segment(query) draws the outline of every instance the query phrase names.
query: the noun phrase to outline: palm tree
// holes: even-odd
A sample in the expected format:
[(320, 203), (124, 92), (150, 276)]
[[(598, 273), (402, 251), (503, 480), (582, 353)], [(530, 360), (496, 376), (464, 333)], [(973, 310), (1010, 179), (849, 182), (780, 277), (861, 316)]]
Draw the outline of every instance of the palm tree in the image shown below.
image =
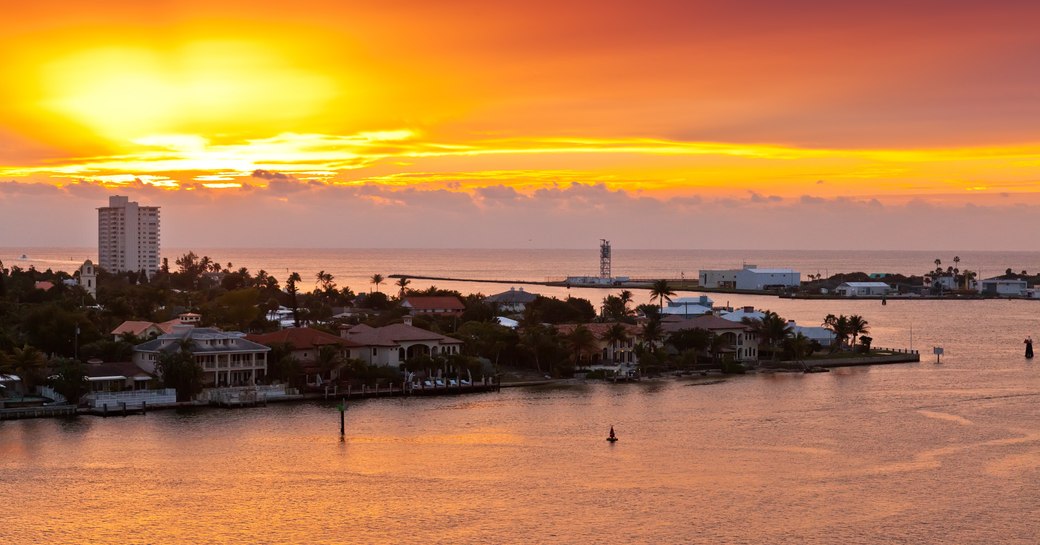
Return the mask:
[(784, 342), (786, 350), (790, 351), (793, 357), (796, 361), (800, 361), (805, 357), (811, 355), (812, 351), (812, 341), (800, 332), (795, 335), (787, 338)]
[(323, 292), (327, 292), (335, 288), (334, 276), (321, 269), (316, 275), (316, 288)]
[(643, 327), (641, 334), (641, 337), (644, 342), (648, 344), (651, 349), (655, 347), (656, 343), (662, 339), (664, 332), (659, 320), (652, 319), (646, 322)]
[(46, 357), (37, 349), (29, 345), (24, 345), (20, 348), (16, 346), (7, 360), (7, 367), (14, 371), (22, 380), (22, 386), (27, 391), (34, 387), (41, 377), (43, 369), (46, 363)]
[(832, 314), (828, 314), (823, 322), (823, 326), (831, 331), (835, 337), (835, 344), (832, 345), (832, 352), (845, 345), (850, 334), (849, 319), (844, 315), (836, 316)]
[(940, 275), (942, 271), (941, 266), (941, 259), (937, 258), (936, 258), (934, 262), (936, 266), (936, 272)]
[(855, 346), (858, 335), (869, 333), (869, 326), (867, 321), (862, 317), (858, 315), (853, 315), (848, 318), (848, 323), (849, 333), (852, 338), (852, 346)]
[(340, 348), (336, 345), (326, 345), (320, 346), (317, 353), (317, 362), (323, 379), (326, 373), (331, 380), (332, 372), (343, 363), (343, 360)]
[(617, 355), (621, 348), (629, 341), (630, 337), (627, 330), (623, 324), (619, 323), (614, 323), (603, 335), (602, 340), (606, 341), (610, 347), (611, 357), (614, 362), (618, 361)]
[(633, 293), (629, 290), (622, 290), (618, 296), (623, 304), (624, 306), (625, 314), (628, 315), (632, 313), (627, 306), (633, 302)]
[(409, 279), (405, 277), (401, 277), (395, 284), (400, 288), (399, 297), (400, 299), (404, 299), (405, 295), (407, 291), (407, 287), (410, 283)]
[(671, 302), (671, 296), (675, 296), (675, 292), (670, 289), (667, 280), (662, 279), (653, 281), (650, 291), (650, 302), (658, 301), (660, 309), (663, 311), (664, 304), (667, 302)]
[(297, 295), (298, 291), (297, 283), (303, 280), (298, 272), (292, 272), (288, 278), (286, 284), (286, 290), (290, 297), (290, 303), (293, 314), (295, 328), (301, 325), (300, 324), (298, 308), (299, 308)]
[(378, 293), (379, 290), (379, 285), (384, 281), (384, 277), (380, 274), (374, 274), (371, 278), (370, 282), (375, 285), (375, 288)]
[(766, 311), (762, 319), (757, 321), (759, 338), (768, 342), (772, 351), (772, 358), (776, 361), (778, 353), (778, 349), (783, 342), (792, 332), (792, 328), (787, 321), (780, 317), (777, 313), (770, 311)]
[(722, 351), (730, 347), (729, 341), (721, 335), (714, 334), (712, 335), (707, 349), (711, 355), (713, 360), (717, 361), (721, 360), (720, 356)]
[(581, 357), (584, 352), (590, 352), (597, 347), (596, 336), (589, 328), (582, 324), (579, 324), (568, 334), (564, 337), (567, 343), (573, 352), (574, 356), (575, 365), (580, 367)]

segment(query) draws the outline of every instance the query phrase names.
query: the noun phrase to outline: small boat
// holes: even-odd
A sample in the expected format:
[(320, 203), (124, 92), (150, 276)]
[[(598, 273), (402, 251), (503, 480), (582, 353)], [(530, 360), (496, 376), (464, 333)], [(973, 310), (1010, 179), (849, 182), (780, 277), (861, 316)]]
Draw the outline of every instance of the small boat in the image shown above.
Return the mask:
[(608, 438), (606, 440), (609, 442), (613, 443), (618, 441), (618, 439), (615, 434), (613, 427), (611, 425)]
[(28, 258), (26, 254), (22, 254), (19, 258), (21, 260), (27, 260)]
[(812, 366), (804, 369), (803, 373), (807, 374), (812, 373), (821, 373), (830, 372), (830, 369), (818, 366)]
[(1032, 359), (1034, 356), (1033, 348), (1033, 344), (1031, 336), (1024, 341), (1025, 347), (1025, 359)]

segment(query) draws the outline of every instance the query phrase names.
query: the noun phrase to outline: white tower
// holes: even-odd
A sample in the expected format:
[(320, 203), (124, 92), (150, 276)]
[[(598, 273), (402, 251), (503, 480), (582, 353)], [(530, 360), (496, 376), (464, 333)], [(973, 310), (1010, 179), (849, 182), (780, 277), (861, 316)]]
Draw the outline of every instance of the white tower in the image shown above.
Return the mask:
[(79, 275), (78, 284), (96, 300), (97, 296), (96, 289), (97, 285), (96, 274), (96, 270), (92, 261), (88, 259), (83, 263), (79, 269)]

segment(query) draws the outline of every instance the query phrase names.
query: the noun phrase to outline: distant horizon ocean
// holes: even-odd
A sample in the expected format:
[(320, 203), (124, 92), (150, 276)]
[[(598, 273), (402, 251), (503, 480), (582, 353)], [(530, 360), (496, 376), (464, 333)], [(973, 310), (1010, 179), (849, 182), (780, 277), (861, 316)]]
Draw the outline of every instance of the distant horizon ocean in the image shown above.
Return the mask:
[[(368, 291), (373, 274), (388, 276), (392, 274), (493, 280), (542, 281), (551, 278), (599, 274), (598, 248), (578, 249), (404, 249), (256, 248), (170, 248), (162, 248), (162, 257), (168, 258), (172, 269), (177, 258), (190, 251), (236, 269), (246, 266), (253, 274), (262, 268), (283, 282), (288, 272), (299, 272), (306, 282), (323, 270), (333, 274), (340, 287), (349, 286), (356, 291)], [(960, 256), (959, 269), (978, 271), (980, 279), (1001, 274), (1008, 268), (1017, 271), (1040, 272), (1040, 251), (966, 251), (959, 254), (943, 251), (809, 250), (647, 250), (614, 248), (612, 254), (612, 275), (639, 278), (696, 278), (700, 269), (738, 268), (745, 264), (767, 267), (792, 268), (805, 275), (818, 273), (827, 276), (842, 272), (921, 274), (935, 268), (934, 259), (941, 259), (943, 268), (953, 266), (955, 254)], [(0, 258), (4, 265), (73, 271), (86, 259), (97, 261), (97, 249), (88, 247), (49, 247), (27, 248), (0, 247)]]

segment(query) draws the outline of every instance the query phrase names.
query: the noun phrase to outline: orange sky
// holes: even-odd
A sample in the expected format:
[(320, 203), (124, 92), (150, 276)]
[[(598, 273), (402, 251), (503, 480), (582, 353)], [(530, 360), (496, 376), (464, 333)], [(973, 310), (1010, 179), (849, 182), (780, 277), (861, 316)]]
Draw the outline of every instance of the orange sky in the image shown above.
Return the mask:
[[(539, 199), (577, 184), (603, 188), (625, 196), (608, 211), (613, 220), (636, 213), (640, 199), (659, 200), (667, 213), (682, 214), (688, 201), (716, 209), (741, 202), (781, 221), (784, 212), (820, 198), (836, 209), (849, 200), (902, 208), (919, 202), (941, 207), (1035, 207), (1040, 159), (1040, 33), (1034, 31), (1040, 8), (1028, 2), (943, 1), (848, 3), (817, 1), (765, 2), (491, 2), (193, 1), (41, 2), (6, 7), (0, 27), (0, 215), (19, 218), (27, 191), (43, 206), (92, 210), (114, 191), (166, 207), (264, 206), (276, 211), (288, 193), (315, 193), (317, 202), (340, 202), (361, 217), (435, 201), (442, 192), (458, 195), (473, 210), (486, 210), (484, 193), (509, 190), (564, 229), (568, 216)], [(36, 243), (77, 244), (55, 231)], [(662, 240), (649, 226), (633, 242)], [(170, 230), (173, 242), (191, 246), (190, 236)], [(0, 246), (20, 245), (7, 228)], [(441, 245), (478, 243), (461, 238)], [(1025, 237), (1012, 246), (1033, 248)]]

